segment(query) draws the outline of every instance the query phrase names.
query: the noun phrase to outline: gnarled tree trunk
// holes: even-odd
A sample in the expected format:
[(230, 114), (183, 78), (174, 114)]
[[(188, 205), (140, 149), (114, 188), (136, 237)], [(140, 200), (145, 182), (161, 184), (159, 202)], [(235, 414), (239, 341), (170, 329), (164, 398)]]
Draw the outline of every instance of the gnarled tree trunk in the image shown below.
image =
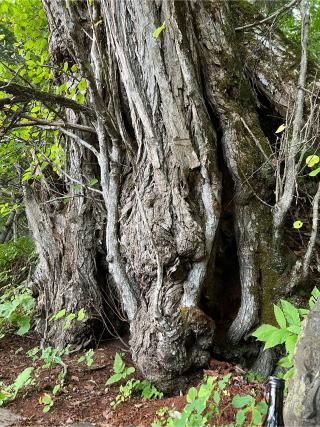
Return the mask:
[[(293, 260), (281, 237), (275, 240), (273, 231), (274, 173), (271, 122), (264, 116), (263, 103), (281, 118), (287, 111), (289, 99), (295, 92), (295, 76), (287, 72), (296, 60), (279, 34), (268, 40), (259, 25), (247, 32), (236, 32), (235, 28), (251, 16), (240, 2), (195, 1), (105, 0), (94, 1), (43, 0), (49, 21), (52, 58), (60, 64), (66, 61), (79, 64), (81, 75), (88, 79), (87, 103), (94, 112), (93, 118), (80, 112), (74, 120), (78, 123), (91, 123), (97, 135), (90, 140), (83, 134), (81, 140), (74, 135), (68, 145), (68, 174), (80, 180), (86, 174), (83, 161), (89, 154), (100, 174), (101, 200), (96, 201), (106, 210), (106, 225), (95, 215), (89, 198), (95, 195), (88, 190), (61, 209), (54, 205), (53, 210), (39, 207), (41, 190), (34, 188), (33, 193), (26, 192), (28, 217), (37, 243), (40, 261), (35, 278), (40, 285), (41, 297), (52, 311), (75, 304), (90, 310), (101, 306), (101, 292), (96, 279), (97, 229), (104, 227), (106, 259), (105, 285), (115, 286), (130, 326), (133, 359), (144, 375), (163, 390), (178, 388), (179, 382), (191, 368), (205, 366), (210, 356), (209, 350), (217, 336), (215, 322), (219, 317), (205, 301), (205, 294), (211, 295), (211, 306), (233, 305), (225, 335), (231, 344), (239, 342), (260, 321), (272, 321), (271, 305), (285, 290)], [(223, 238), (229, 233), (233, 246), (234, 266), (233, 283), (223, 283), (227, 261), (223, 254)], [(58, 344), (75, 340), (73, 336), (52, 325), (48, 325), (48, 335)], [(153, 37), (153, 32), (165, 20), (166, 27), (158, 38)], [(88, 335), (85, 323), (79, 326), (82, 336)], [(220, 283), (218, 287), (217, 271), (220, 267)]]

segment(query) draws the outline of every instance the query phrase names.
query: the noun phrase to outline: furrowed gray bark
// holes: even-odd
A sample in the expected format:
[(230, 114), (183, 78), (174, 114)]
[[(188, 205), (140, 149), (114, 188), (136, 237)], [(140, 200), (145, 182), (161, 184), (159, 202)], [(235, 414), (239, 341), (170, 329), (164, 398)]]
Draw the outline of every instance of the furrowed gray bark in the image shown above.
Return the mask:
[[(203, 309), (203, 287), (216, 287), (212, 277), (220, 233), (224, 191), (233, 193), (233, 232), (236, 241), (241, 291), (240, 306), (226, 335), (230, 343), (236, 344), (261, 320), (270, 322), (270, 306), (282, 292), (284, 271), (289, 264), (282, 244), (275, 246), (272, 234), (273, 212), (270, 200), (275, 184), (270, 142), (264, 134), (259, 117), (257, 96), (261, 92), (276, 110), (285, 116), (296, 80), (284, 70), (284, 66), (292, 66), (295, 57), (286, 51), (285, 41), (276, 33), (276, 42), (265, 39), (259, 26), (248, 32), (236, 32), (234, 22), (239, 14), (238, 2), (165, 1), (125, 0), (78, 1), (43, 0), (49, 20), (52, 58), (59, 63), (68, 60), (78, 64), (82, 74), (88, 81), (87, 101), (95, 116), (79, 112), (73, 121), (77, 126), (61, 129), (70, 140), (67, 150), (70, 161), (67, 172), (71, 178), (81, 180), (83, 171), (82, 156), (90, 154), (93, 169), (98, 171), (101, 197), (106, 222), (87, 213), (90, 207), (87, 190), (80, 200), (71, 204), (66, 211), (55, 209), (54, 222), (39, 206), (39, 199), (31, 197), (28, 216), (37, 242), (40, 259), (37, 275), (49, 278), (51, 289), (62, 289), (58, 276), (62, 272), (71, 246), (80, 252), (73, 276), (70, 296), (77, 289), (89, 292), (96, 305), (101, 304), (101, 291), (94, 280), (95, 230), (103, 228), (104, 236), (102, 245), (105, 252), (106, 278), (117, 289), (119, 299), (130, 323), (132, 359), (145, 376), (163, 390), (181, 387), (190, 368), (206, 366), (215, 336), (215, 314)], [(49, 301), (58, 309), (64, 304), (56, 292), (50, 290)], [(70, 236), (65, 229), (77, 211), (79, 216), (74, 232)], [(166, 27), (158, 38), (153, 37), (153, 32), (165, 19)], [(229, 189), (223, 186), (223, 169), (230, 174)], [(44, 226), (46, 238), (39, 231), (42, 226), (32, 213), (36, 211)], [(68, 237), (72, 243), (62, 253), (61, 238), (66, 246)], [(54, 232), (59, 217), (63, 224), (59, 233)], [(261, 58), (253, 47), (257, 44), (263, 53)], [(80, 132), (79, 126), (90, 127), (90, 132)], [(270, 67), (271, 54), (278, 67)], [(53, 253), (54, 265), (47, 258)], [(86, 278), (80, 282), (79, 273)], [(86, 248), (82, 248), (83, 235)]]

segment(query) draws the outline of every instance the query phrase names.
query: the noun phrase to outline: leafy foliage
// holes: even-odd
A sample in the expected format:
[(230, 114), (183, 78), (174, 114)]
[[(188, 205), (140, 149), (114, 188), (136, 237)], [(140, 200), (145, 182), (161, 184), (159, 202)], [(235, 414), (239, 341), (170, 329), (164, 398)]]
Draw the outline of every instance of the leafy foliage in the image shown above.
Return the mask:
[(11, 285), (16, 286), (22, 282), (28, 275), (30, 268), (32, 268), (36, 260), (36, 255), (34, 249), (34, 245), (30, 237), (26, 236), (20, 236), (16, 242), (10, 241), (6, 243), (0, 244), (0, 287)]
[[(139, 391), (143, 399), (159, 399), (163, 397), (163, 393), (157, 390), (155, 386), (153, 385), (147, 380), (130, 379), (124, 384), (120, 385), (119, 392), (114, 401), (110, 402), (114, 410), (118, 405), (128, 399), (130, 399), (134, 391)], [(131, 375), (135, 372), (135, 368), (131, 367), (126, 367), (121, 355), (122, 354), (116, 353), (113, 368), (114, 374), (107, 380), (106, 384), (109, 385), (117, 383)]]
[(50, 394), (46, 393), (44, 393), (40, 396), (39, 403), (43, 405), (44, 405), (43, 412), (45, 413), (49, 412), (51, 408), (54, 404), (54, 402)]
[(280, 300), (280, 305), (274, 305), (274, 314), (278, 327), (268, 324), (261, 325), (252, 335), (260, 341), (265, 343), (264, 348), (265, 349), (271, 348), (280, 345), (285, 345), (287, 355), (278, 361), (279, 366), (288, 369), (283, 379), (291, 379), (294, 373), (293, 362), (293, 357), (298, 337), (301, 332), (301, 321), (307, 316), (309, 312), (314, 306), (317, 299), (320, 295), (320, 291), (316, 288), (313, 288), (309, 302), (309, 309), (299, 309), (289, 302), (284, 300)]
[[(225, 389), (231, 376), (229, 373), (219, 381), (215, 381), (215, 377), (209, 376), (205, 383), (201, 385), (199, 389), (192, 387), (189, 389), (186, 397), (187, 403), (181, 412), (164, 407), (157, 414), (157, 418), (152, 422), (152, 427), (160, 427), (164, 426), (169, 427), (197, 427), (211, 425), (213, 414), (217, 418), (218, 424), (216, 425), (221, 425), (220, 418), (224, 408), (230, 405), (222, 406), (221, 394), (227, 394)], [(245, 421), (247, 426), (257, 426), (262, 424), (262, 417), (267, 411), (267, 404), (264, 402), (257, 403), (255, 397), (248, 395), (236, 395), (232, 400), (231, 405), (236, 409), (238, 409), (236, 417), (236, 425), (242, 425)], [(230, 424), (229, 427), (234, 426), (234, 424)]]
[(94, 361), (93, 358), (94, 354), (94, 350), (92, 349), (90, 349), (83, 355), (78, 359), (78, 362), (84, 362), (86, 363), (88, 367), (90, 367), (92, 366)]
[(0, 385), (0, 407), (4, 403), (9, 400), (14, 400), (16, 397), (20, 389), (27, 386), (32, 383), (32, 375), (33, 369), (32, 367), (28, 367), (25, 369), (20, 373), (12, 384), (6, 387), (1, 387)]
[(30, 329), (31, 321), (35, 305), (35, 300), (32, 295), (31, 290), (23, 287), (22, 285), (16, 288), (9, 288), (0, 298), (0, 337), (4, 337), (6, 329), (13, 327), (13, 328), (17, 329), (17, 335), (23, 335)]
[(121, 355), (122, 354), (116, 353), (113, 368), (114, 374), (107, 380), (106, 385), (110, 385), (118, 382), (126, 378), (135, 372), (135, 368), (133, 367), (126, 367)]
[(250, 426), (260, 426), (262, 423), (262, 416), (267, 413), (267, 403), (263, 402), (256, 403), (256, 399), (250, 395), (235, 395), (232, 401), (233, 408), (239, 409), (236, 416), (236, 425), (243, 425), (244, 422), (248, 420), (248, 414), (251, 421), (250, 421), (245, 425)]

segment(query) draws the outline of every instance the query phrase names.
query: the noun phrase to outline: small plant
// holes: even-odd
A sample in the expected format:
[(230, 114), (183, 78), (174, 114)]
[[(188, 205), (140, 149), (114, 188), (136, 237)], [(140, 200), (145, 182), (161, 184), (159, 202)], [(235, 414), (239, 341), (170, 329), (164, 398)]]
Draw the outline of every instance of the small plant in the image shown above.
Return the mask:
[(94, 361), (93, 358), (94, 354), (94, 350), (93, 349), (89, 349), (85, 354), (81, 356), (78, 360), (79, 363), (84, 362), (86, 363), (88, 367), (90, 367), (92, 366)]
[[(256, 405), (256, 399), (250, 395), (245, 395), (243, 396), (239, 395), (235, 395), (232, 400), (232, 406), (237, 409), (239, 409), (236, 416), (236, 424), (240, 426), (247, 420), (248, 424), (245, 424), (249, 427), (254, 426), (260, 426), (262, 423), (262, 418), (267, 412), (267, 404), (264, 402), (260, 402)], [(250, 420), (248, 421), (248, 415)]]
[[(121, 403), (128, 399), (130, 399), (134, 391), (140, 391), (142, 398), (147, 399), (158, 399), (163, 397), (163, 393), (157, 390), (155, 386), (151, 384), (148, 380), (129, 379), (125, 384), (120, 385), (119, 392), (114, 401), (110, 402), (113, 409), (114, 409)], [(117, 383), (125, 379), (131, 375), (135, 372), (135, 368), (131, 367), (126, 367), (121, 355), (122, 354), (116, 353), (113, 368), (114, 374), (107, 380), (106, 384), (109, 385)]]
[(313, 288), (309, 302), (309, 309), (297, 308), (289, 302), (284, 300), (280, 300), (280, 305), (274, 305), (274, 312), (278, 327), (268, 324), (261, 325), (252, 335), (260, 341), (265, 343), (264, 349), (271, 348), (284, 343), (287, 355), (279, 360), (278, 365), (288, 370), (283, 377), (285, 379), (289, 379), (293, 377), (294, 372), (293, 361), (293, 357), (298, 337), (301, 332), (301, 322), (308, 314), (315, 304), (320, 295), (320, 291), (316, 288)]
[[(13, 290), (24, 281), (27, 277), (31, 268), (33, 268), (37, 257), (34, 248), (34, 244), (31, 238), (27, 236), (20, 236), (15, 242), (11, 241), (0, 244), (0, 289), (4, 286), (11, 286)], [(0, 225), (1, 223), (1, 205), (3, 207), (0, 202)]]
[[(48, 346), (41, 351), (39, 347), (35, 347), (29, 350), (26, 354), (34, 361), (39, 360), (39, 359), (44, 361), (44, 364), (39, 369), (49, 369), (56, 365), (63, 367), (58, 374), (57, 379), (58, 383), (54, 386), (52, 392), (54, 396), (60, 393), (62, 389), (64, 383), (67, 370), (67, 365), (63, 362), (62, 358), (69, 354), (69, 348), (68, 346), (62, 349), (55, 348)], [(44, 404), (44, 412), (48, 412), (53, 404), (53, 399), (51, 403), (48, 398), (52, 396), (45, 394), (40, 398), (42, 404)]]
[(111, 402), (111, 406), (114, 410), (121, 403), (131, 398), (132, 394), (136, 388), (140, 381), (135, 379), (131, 379), (127, 381), (125, 385), (121, 385), (119, 389), (119, 392), (114, 401)]
[(62, 360), (62, 357), (69, 354), (69, 346), (66, 347), (62, 349), (56, 348), (54, 348), (49, 346), (42, 350), (41, 359), (46, 363), (41, 368), (46, 369), (50, 368), (55, 365), (59, 365), (63, 366), (64, 364)]
[(52, 399), (51, 395), (47, 393), (43, 393), (40, 397), (39, 399), (39, 403), (43, 405), (44, 405), (43, 410), (44, 413), (48, 413), (54, 404), (54, 400)]
[(8, 288), (4, 294), (0, 298), (0, 339), (4, 336), (7, 329), (13, 328), (17, 329), (16, 333), (21, 336), (28, 332), (30, 328), (33, 313), (35, 306), (35, 299), (33, 298), (31, 290), (21, 286), (14, 288)]
[(33, 362), (37, 360), (38, 358), (39, 360), (39, 355), (40, 349), (39, 347), (35, 347), (27, 351), (27, 356), (31, 358)]
[(121, 354), (117, 353), (116, 352), (113, 368), (114, 374), (107, 380), (106, 385), (111, 385), (120, 381), (126, 378), (135, 372), (135, 368), (133, 367), (126, 367)]
[(170, 409), (167, 407), (161, 407), (156, 413), (156, 417), (153, 421), (151, 425), (151, 427), (161, 427), (164, 425), (165, 425), (167, 419), (170, 415)]
[(70, 329), (73, 321), (76, 320), (80, 322), (85, 320), (86, 316), (85, 310), (82, 308), (76, 313), (69, 313), (64, 309), (59, 310), (59, 311), (50, 317), (49, 321), (57, 321), (63, 318), (65, 318), (65, 320), (63, 328), (66, 329)]
[(28, 367), (22, 371), (17, 377), (15, 381), (10, 385), (6, 387), (0, 387), (0, 407), (4, 403), (9, 400), (14, 400), (16, 397), (19, 390), (31, 384), (32, 382), (32, 375), (33, 369), (32, 367)]
[(141, 393), (141, 397), (146, 400), (151, 399), (160, 399), (163, 397), (163, 393), (159, 391), (156, 387), (147, 380), (139, 381), (137, 385), (137, 389), (142, 392)]
[[(216, 383), (214, 381), (214, 377), (208, 377), (206, 383), (202, 384), (198, 391), (195, 387), (191, 387), (188, 392), (186, 397), (188, 404), (183, 408), (182, 412), (175, 411), (171, 413), (169, 418), (166, 421), (165, 425), (169, 427), (186, 427), (184, 426), (197, 427), (206, 426), (214, 413), (216, 414), (220, 420), (220, 413), (219, 406), (221, 399), (221, 393), (225, 388), (232, 374), (228, 374), (221, 380)], [(158, 424), (154, 424), (153, 427), (159, 427), (159, 420), (155, 420)]]
[(257, 381), (257, 382), (262, 383), (266, 380), (266, 377), (260, 373), (252, 371), (248, 371), (247, 373), (246, 371), (245, 377), (246, 379), (249, 383)]

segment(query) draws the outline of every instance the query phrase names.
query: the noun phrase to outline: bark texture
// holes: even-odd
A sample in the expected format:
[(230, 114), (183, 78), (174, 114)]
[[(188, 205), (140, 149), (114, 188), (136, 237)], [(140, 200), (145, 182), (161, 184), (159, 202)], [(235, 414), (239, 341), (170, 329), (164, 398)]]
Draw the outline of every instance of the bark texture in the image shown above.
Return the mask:
[(294, 358), (295, 374), (294, 378), (290, 381), (288, 396), (286, 400), (284, 415), (286, 425), (294, 427), (317, 426), (320, 424), (320, 415), (319, 411), (320, 405), (320, 385), (319, 370), (320, 362), (319, 358), (320, 350), (320, 333), (319, 329), (320, 315), (320, 306), (318, 302), (304, 322), (303, 329), (298, 341)]
[[(68, 145), (68, 174), (81, 181), (84, 175), (94, 176), (92, 170), (84, 172), (84, 159), (90, 158), (99, 173), (101, 195), (97, 203), (106, 214), (106, 224), (95, 214), (87, 191), (72, 200), (67, 207), (40, 207), (39, 193), (43, 195), (43, 189), (26, 189), (28, 217), (37, 243), (40, 260), (35, 279), (52, 311), (84, 304), (91, 310), (101, 307), (101, 293), (96, 278), (97, 230), (104, 228), (105, 282), (116, 288), (124, 311), (130, 323), (130, 343), (134, 361), (145, 376), (163, 390), (177, 389), (191, 368), (206, 366), (215, 336), (215, 313), (204, 309), (203, 289), (216, 290), (214, 280), (225, 213), (232, 206), (231, 234), (236, 242), (239, 306), (232, 314), (227, 336), (230, 343), (236, 344), (260, 321), (270, 321), (272, 302), (281, 295), (292, 262), (282, 243), (273, 239), (272, 227), (273, 215), (274, 166), (270, 160), (273, 150), (261, 116), (261, 97), (279, 114), (285, 114), (295, 87), (295, 76), (286, 70), (294, 67), (294, 58), (280, 34), (268, 39), (261, 28), (255, 27), (242, 34), (236, 33), (234, 27), (252, 17), (242, 2), (118, 0), (83, 1), (43, 0), (49, 21), (51, 54), (57, 64), (67, 60), (80, 66), (80, 74), (88, 79), (87, 105), (95, 117), (79, 111), (73, 119), (74, 123), (92, 126), (97, 134), (89, 139), (76, 130)], [(74, 339), (73, 335), (50, 325), (48, 334), (60, 344)], [(153, 37), (153, 32), (165, 20), (167, 26), (158, 38)], [(233, 301), (225, 283), (224, 302)], [(82, 336), (86, 335), (92, 315), (81, 329)]]

